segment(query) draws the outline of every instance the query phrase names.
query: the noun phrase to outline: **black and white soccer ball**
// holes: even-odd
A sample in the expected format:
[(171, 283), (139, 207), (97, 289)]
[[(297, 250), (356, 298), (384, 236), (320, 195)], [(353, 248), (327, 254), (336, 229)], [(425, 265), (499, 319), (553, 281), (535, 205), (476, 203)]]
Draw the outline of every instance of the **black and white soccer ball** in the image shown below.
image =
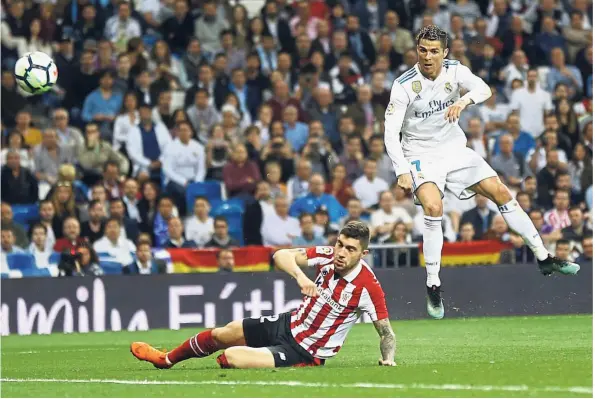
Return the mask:
[(14, 71), (17, 83), (26, 92), (32, 94), (40, 94), (49, 91), (56, 82), (58, 77), (58, 70), (56, 65), (51, 57), (45, 53), (37, 51), (30, 53), (26, 53), (16, 62)]

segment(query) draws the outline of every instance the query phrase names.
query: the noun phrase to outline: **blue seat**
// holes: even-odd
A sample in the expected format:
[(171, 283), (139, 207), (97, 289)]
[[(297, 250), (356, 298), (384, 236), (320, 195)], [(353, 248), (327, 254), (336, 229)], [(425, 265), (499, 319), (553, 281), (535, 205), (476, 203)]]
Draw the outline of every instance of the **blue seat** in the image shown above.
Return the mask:
[(0, 278), (9, 278), (9, 274), (7, 273), (0, 273)]
[(12, 205), (13, 216), (13, 220), (17, 223), (22, 224), (28, 224), (35, 220), (39, 218), (39, 209), (37, 204), (27, 204), (25, 205)]
[(14, 270), (19, 270), (23, 272), (27, 270), (33, 269), (37, 269), (34, 256), (32, 254), (20, 253), (15, 254), (7, 254), (7, 262), (9, 269)]
[(239, 212), (243, 213), (245, 209), (245, 203), (243, 199), (237, 198), (233, 198), (226, 200), (214, 200), (210, 201), (211, 205), (211, 216), (215, 216), (232, 212)]
[(122, 273), (122, 265), (118, 262), (100, 259), (99, 262), (100, 267), (101, 267), (106, 275), (121, 275)]
[(45, 268), (40, 268), (42, 269), (36, 268), (31, 268), (33, 269), (22, 270), (22, 273), (23, 277), (51, 277), (51, 273), (50, 273), (49, 269)]
[(217, 181), (206, 181), (204, 182), (198, 182), (190, 184), (188, 186), (186, 189), (186, 202), (188, 210), (192, 210), (194, 206), (194, 202), (195, 198), (199, 196), (203, 196), (207, 198), (210, 202), (214, 200), (221, 200), (222, 196), (221, 190), (221, 183)]

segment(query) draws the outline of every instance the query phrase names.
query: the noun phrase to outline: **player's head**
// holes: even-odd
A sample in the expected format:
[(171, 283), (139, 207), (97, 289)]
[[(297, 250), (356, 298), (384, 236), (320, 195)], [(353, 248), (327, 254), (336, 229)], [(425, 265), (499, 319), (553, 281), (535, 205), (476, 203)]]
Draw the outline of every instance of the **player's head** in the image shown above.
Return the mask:
[(417, 50), (419, 66), (422, 73), (427, 76), (432, 77), (436, 77), (439, 73), (442, 67), (442, 63), (448, 52), (448, 34), (440, 28), (434, 25), (430, 25), (421, 29), (417, 37)]
[(369, 228), (366, 224), (359, 221), (351, 221), (344, 226), (341, 230), (335, 246), (334, 255), (334, 265), (336, 270), (342, 273), (347, 273), (358, 265), (361, 259), (368, 254), (368, 247), (370, 236)]

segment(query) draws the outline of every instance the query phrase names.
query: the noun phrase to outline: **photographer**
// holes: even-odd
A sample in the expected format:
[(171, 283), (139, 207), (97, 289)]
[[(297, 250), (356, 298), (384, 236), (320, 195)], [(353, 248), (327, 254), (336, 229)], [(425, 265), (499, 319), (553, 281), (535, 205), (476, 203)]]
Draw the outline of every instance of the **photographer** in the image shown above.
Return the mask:
[(281, 181), (285, 183), (289, 178), (295, 174), (294, 166), (293, 153), (291, 147), (284, 137), (274, 137), (269, 142), (262, 150), (260, 159), (261, 163), (261, 168), (269, 162), (274, 161), (278, 162), (281, 166), (282, 173), (281, 174)]
[(324, 132), (324, 127), (320, 121), (315, 120), (310, 122), (309, 127), (309, 137), (301, 153), (302, 157), (307, 159), (311, 162), (313, 173), (319, 173), (328, 178), (328, 177), (333, 166), (337, 161), (338, 158), (330, 143), (326, 138)]
[(103, 270), (99, 265), (97, 254), (89, 244), (85, 243), (75, 250), (73, 249), (65, 251), (61, 254), (60, 261), (58, 267), (60, 276), (101, 276), (104, 274)]
[(212, 127), (210, 134), (210, 138), (206, 145), (206, 162), (207, 172), (206, 179), (211, 180), (223, 180), (223, 168), (230, 157), (231, 153), (231, 147), (229, 142), (226, 138), (222, 126), (217, 124)]

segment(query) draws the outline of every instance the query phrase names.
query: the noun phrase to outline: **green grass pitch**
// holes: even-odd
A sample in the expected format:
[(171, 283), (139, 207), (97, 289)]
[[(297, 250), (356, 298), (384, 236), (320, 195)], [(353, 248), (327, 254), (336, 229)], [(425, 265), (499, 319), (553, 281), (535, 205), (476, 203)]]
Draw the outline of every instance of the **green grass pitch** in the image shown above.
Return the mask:
[(356, 325), (340, 353), (324, 367), (270, 370), (220, 370), (213, 357), (188, 361), (168, 370), (157, 370), (147, 363), (137, 361), (128, 351), (130, 341), (141, 340), (170, 349), (197, 331), (189, 329), (179, 331), (121, 332), (20, 337), (16, 336), (2, 337), (2, 356), (1, 395), (7, 397), (295, 397), (592, 397), (592, 315), (572, 316), (398, 321), (393, 323), (398, 341), (397, 368), (375, 366), (379, 353), (377, 336), (372, 325)]

